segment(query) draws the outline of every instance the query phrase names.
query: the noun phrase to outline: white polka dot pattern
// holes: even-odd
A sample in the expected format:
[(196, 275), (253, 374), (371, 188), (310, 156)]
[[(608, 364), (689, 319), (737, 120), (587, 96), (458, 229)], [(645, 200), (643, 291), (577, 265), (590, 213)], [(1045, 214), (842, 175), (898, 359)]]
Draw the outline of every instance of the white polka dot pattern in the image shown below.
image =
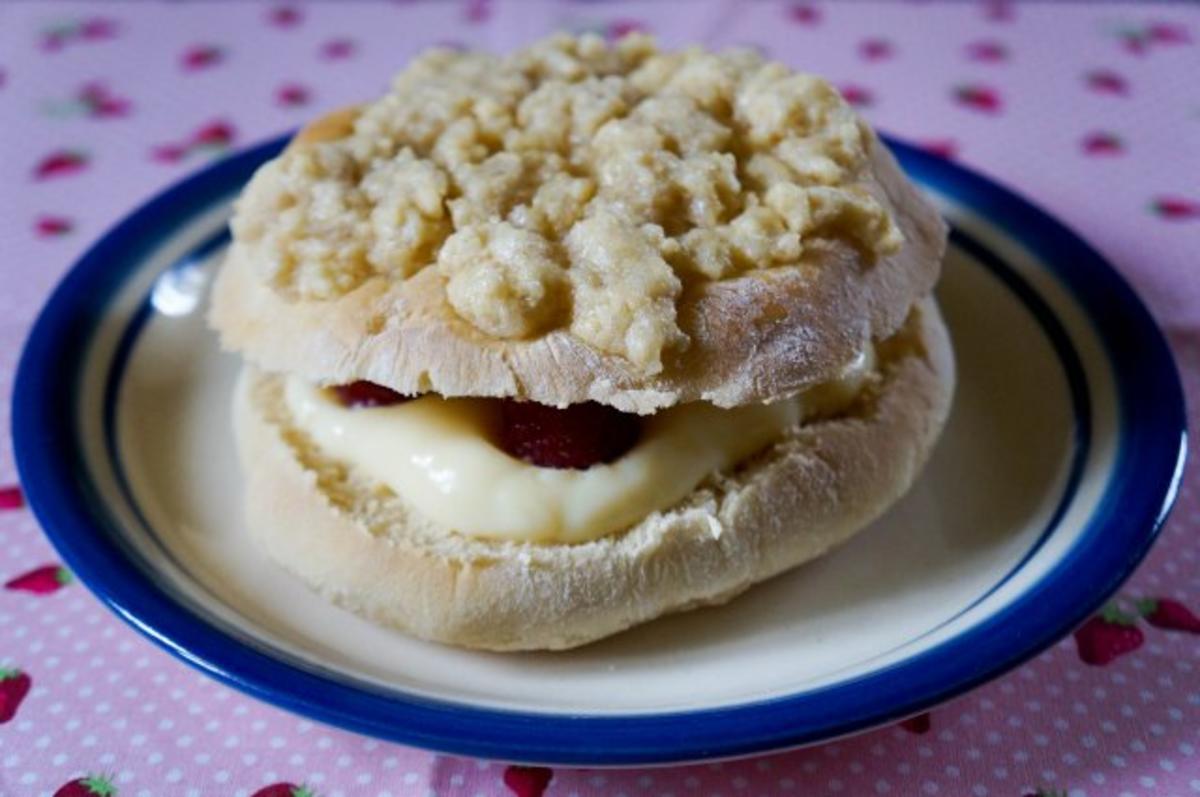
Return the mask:
[[(1200, 201), (1194, 175), (1179, 165), (1200, 162), (1200, 112), (1194, 92), (1197, 20), (1181, 7), (898, 4), (693, 3), (599, 4), (465, 1), (461, 3), (334, 6), (188, 5), (18, 4), (6, 10), (0, 40), (0, 207), (0, 240), (6, 241), (0, 295), (0, 390), (9, 393), (20, 342), (50, 286), (83, 248), (128, 208), (229, 145), (252, 141), (376, 90), (419, 47), (438, 41), (503, 49), (556, 29), (595, 30), (610, 36), (647, 27), (670, 46), (700, 39), (714, 45), (753, 44), (792, 64), (826, 74), (879, 125), (952, 155), (1024, 190), (1085, 234), (1130, 276), (1171, 330), (1193, 409), (1200, 405)], [(1200, 637), (1139, 622), (1145, 643), (1099, 667), (1082, 663), (1075, 640), (1066, 639), (1017, 671), (917, 721), (802, 751), (744, 761), (649, 771), (508, 770), (502, 765), (429, 754), (348, 734), (268, 708), (199, 676), (124, 627), (78, 585), (59, 583), (52, 551), (15, 491), (0, 489), (0, 579), (30, 575), (25, 587), (0, 591), (0, 665), (22, 671), (0, 677), (0, 795), (50, 794), (87, 774), (104, 775), (121, 796), (279, 794), (277, 783), (303, 784), (320, 797), (410, 797), (514, 794), (733, 797), (765, 795), (1020, 795), (1054, 791), (1080, 797), (1200, 794)], [(1178, 506), (1156, 549), (1122, 593), (1125, 598), (1168, 598), (1200, 611), (1200, 497), (1195, 476), (1185, 479)], [(11, 450), (0, 443), (0, 488), (16, 482)]]

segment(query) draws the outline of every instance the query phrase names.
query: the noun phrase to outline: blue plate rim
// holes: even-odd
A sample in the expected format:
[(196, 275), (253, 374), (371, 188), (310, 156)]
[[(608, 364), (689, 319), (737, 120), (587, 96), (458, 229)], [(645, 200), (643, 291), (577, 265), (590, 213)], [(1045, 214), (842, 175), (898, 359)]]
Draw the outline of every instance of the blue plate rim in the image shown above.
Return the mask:
[(76, 470), (78, 447), (74, 424), (61, 421), (75, 416), (75, 382), (85, 340), (127, 272), (112, 263), (135, 263), (173, 221), (230, 193), (291, 137), (282, 136), (214, 164), (147, 202), (96, 243), (65, 276), (38, 317), (19, 361), (13, 401), (12, 430), (18, 469), (30, 506), (68, 567), (117, 614), (169, 652), (222, 681), (267, 702), (357, 732), (450, 753), (533, 763), (602, 766), (669, 763), (749, 755), (834, 738), (915, 714), (1003, 673), (1048, 647), (1093, 613), (1130, 575), (1157, 536), (1177, 492), (1186, 452), (1186, 420), (1182, 387), (1168, 345), (1145, 307), (1122, 277), (1084, 241), (1034, 205), (976, 173), (905, 144), (888, 140), (907, 172), (1000, 226), (1035, 253), (1085, 310), (1102, 343), (1117, 380), (1120, 444), (1108, 491), (1078, 542), (1047, 576), (1005, 609), (939, 646), (855, 682), (795, 695), (721, 708), (637, 715), (563, 715), (494, 709), (356, 689), (282, 662), (262, 651), (235, 641), (190, 613), (156, 579), (133, 566), (116, 540), (102, 498)]

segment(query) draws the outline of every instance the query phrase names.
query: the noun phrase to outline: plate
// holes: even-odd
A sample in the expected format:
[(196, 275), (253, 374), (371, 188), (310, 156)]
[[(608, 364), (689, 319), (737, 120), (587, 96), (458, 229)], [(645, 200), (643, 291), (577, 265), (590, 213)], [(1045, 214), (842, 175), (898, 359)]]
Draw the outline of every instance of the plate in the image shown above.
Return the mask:
[(729, 605), (664, 619), (576, 651), (552, 654), (480, 654), (424, 643), (370, 625), (321, 601), (257, 554), (242, 529), (240, 485), (230, 425), (230, 391), (239, 360), (220, 351), (203, 321), (208, 283), (226, 244), (230, 202), (255, 169), (285, 145), (283, 137), (218, 163), (139, 208), (90, 250), (59, 285), (36, 323), (19, 364), (13, 418), (17, 462), (30, 505), (66, 563), (116, 613), (162, 647), (214, 678), (286, 709), (368, 735), (447, 752), (522, 762), (597, 766), (669, 763), (746, 755), (813, 743), (902, 719), (994, 678), (1051, 645), (1098, 608), (1127, 578), (1150, 546), (1176, 493), (1184, 458), (1185, 424), (1181, 386), (1164, 338), (1130, 288), (1100, 256), (1058, 223), (1010, 192), (947, 161), (891, 141), (907, 172), (936, 198), (954, 228), (939, 296), (958, 353), (959, 386), (946, 432), (920, 482), (885, 517), (833, 554), (760, 586)]

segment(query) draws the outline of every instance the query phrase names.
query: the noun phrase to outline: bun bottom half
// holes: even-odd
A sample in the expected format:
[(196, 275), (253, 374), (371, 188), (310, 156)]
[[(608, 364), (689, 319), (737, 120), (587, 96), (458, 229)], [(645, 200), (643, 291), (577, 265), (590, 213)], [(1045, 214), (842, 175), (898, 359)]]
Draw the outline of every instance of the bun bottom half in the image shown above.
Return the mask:
[(725, 602), (755, 584), (823, 554), (875, 520), (912, 485), (931, 452), (949, 412), (954, 384), (954, 363), (948, 334), (932, 298), (917, 303), (902, 330), (879, 346), (879, 377), (844, 413), (793, 427), (775, 444), (729, 471), (711, 476), (678, 505), (650, 515), (630, 530), (582, 544), (528, 544), (468, 538), (438, 527), (409, 508), (400, 497), (345, 465), (328, 459), (292, 421), (282, 397), (283, 379), (245, 367), (239, 379), (234, 398), (234, 428), (245, 478), (245, 512), (250, 535), (267, 556), (337, 604), (368, 619), (431, 641), (497, 651), (564, 649), (582, 645), (668, 613)]

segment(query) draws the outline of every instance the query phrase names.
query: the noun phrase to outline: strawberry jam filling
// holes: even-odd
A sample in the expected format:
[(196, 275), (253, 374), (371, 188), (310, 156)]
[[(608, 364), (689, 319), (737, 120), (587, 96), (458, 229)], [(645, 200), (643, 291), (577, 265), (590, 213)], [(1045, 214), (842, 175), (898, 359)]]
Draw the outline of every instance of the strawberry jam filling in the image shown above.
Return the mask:
[[(593, 402), (572, 405), (561, 409), (532, 402), (507, 399), (492, 400), (498, 411), (495, 444), (507, 454), (539, 467), (582, 470), (597, 464), (611, 463), (629, 451), (637, 442), (640, 435), (639, 417)], [(413, 399), (374, 382), (361, 380), (331, 387), (341, 405), (348, 408), (364, 408), (390, 406)]]
[(342, 405), (350, 408), (359, 407), (367, 407), (388, 406), (404, 402), (412, 398), (370, 381), (360, 380), (348, 384), (333, 386), (332, 389)]
[(500, 448), (512, 456), (541, 467), (564, 469), (585, 469), (597, 464), (613, 462), (631, 449), (638, 440), (640, 429), (638, 416), (593, 402), (571, 405), (561, 409), (533, 402), (500, 399), (500, 423), (497, 441)]

